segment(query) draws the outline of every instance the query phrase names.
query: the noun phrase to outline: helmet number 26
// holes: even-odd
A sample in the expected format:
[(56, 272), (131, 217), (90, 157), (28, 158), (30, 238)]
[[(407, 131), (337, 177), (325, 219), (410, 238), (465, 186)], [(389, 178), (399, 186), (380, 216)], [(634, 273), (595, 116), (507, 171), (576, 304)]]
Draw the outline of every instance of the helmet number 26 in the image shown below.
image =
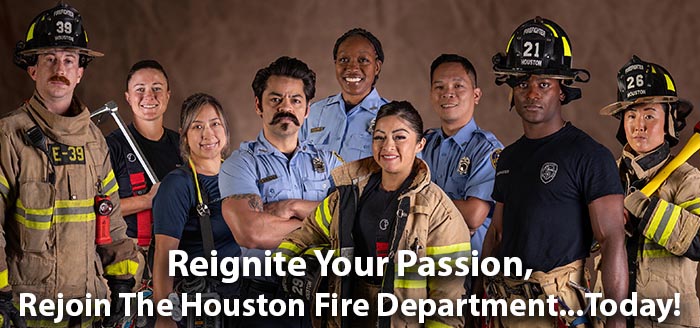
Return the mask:
[(67, 34), (71, 34), (72, 32), (72, 26), (71, 22), (65, 21), (57, 21), (56, 24), (56, 32), (58, 33)]
[(642, 87), (644, 84), (644, 78), (642, 74), (639, 74), (635, 76), (628, 76), (626, 79), (628, 84), (627, 85), (627, 89), (633, 89), (637, 87)]
[[(540, 56), (539, 54), (540, 44), (541, 43), (537, 42), (526, 41), (523, 45), (525, 49), (523, 53), (524, 58), (525, 57), (534, 57), (539, 58)], [(532, 52), (534, 49), (534, 55)]]

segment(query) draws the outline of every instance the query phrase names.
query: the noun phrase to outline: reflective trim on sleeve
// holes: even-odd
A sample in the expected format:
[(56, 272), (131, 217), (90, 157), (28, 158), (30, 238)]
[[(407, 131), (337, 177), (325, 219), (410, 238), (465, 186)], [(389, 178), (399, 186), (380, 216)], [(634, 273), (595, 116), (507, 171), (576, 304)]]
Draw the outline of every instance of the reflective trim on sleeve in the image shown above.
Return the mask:
[(658, 205), (652, 217), (645, 235), (648, 238), (658, 241), (659, 245), (664, 246), (668, 243), (668, 239), (680, 216), (681, 212), (681, 207), (670, 204), (663, 200), (659, 200)]
[(0, 196), (1, 194), (3, 198), (7, 199), (7, 198), (9, 194), (9, 185), (6, 179), (3, 175), (0, 175)]
[(114, 263), (105, 267), (105, 275), (113, 276), (128, 275), (126, 274), (135, 275), (138, 268), (138, 262), (130, 260), (125, 260), (118, 262)]
[(7, 287), (9, 285), (8, 278), (8, 270), (6, 269), (1, 271), (0, 272), (0, 289)]
[(102, 189), (105, 195), (110, 195), (113, 193), (118, 191), (119, 187), (113, 171), (111, 170), (110, 170), (107, 176), (102, 182)]
[(328, 198), (325, 198), (319, 205), (316, 209), (314, 217), (317, 224), (322, 230), (326, 237), (330, 237), (330, 231), (329, 233), (331, 219), (329, 206), (328, 205)]
[(692, 213), (698, 215), (700, 215), (700, 198), (696, 198), (689, 201), (679, 204), (679, 206)]

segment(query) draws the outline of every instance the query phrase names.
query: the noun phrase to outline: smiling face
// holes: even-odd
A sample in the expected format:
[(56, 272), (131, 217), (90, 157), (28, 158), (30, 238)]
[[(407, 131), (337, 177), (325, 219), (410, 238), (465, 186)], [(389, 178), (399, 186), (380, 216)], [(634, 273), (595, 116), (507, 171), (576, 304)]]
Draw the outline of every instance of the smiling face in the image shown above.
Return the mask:
[(131, 77), (128, 83), (128, 88), (125, 93), (125, 97), (131, 108), (134, 115), (135, 120), (149, 121), (162, 120), (170, 98), (170, 91), (167, 84), (167, 80), (162, 72), (156, 69), (150, 68), (145, 68), (135, 72)]
[(76, 51), (53, 49), (49, 49), (38, 55), (36, 65), (27, 67), (27, 70), (30, 76), (35, 82), (37, 92), (45, 99), (51, 101), (58, 101), (72, 98), (75, 87), (79, 84), (83, 74), (84, 69), (79, 66), (79, 55)]
[(372, 151), (374, 160), (379, 164), (382, 169), (383, 179), (388, 176), (393, 176), (399, 181), (403, 181), (411, 172), (416, 156), (423, 148), (426, 139), (417, 140), (418, 135), (405, 120), (396, 115), (392, 115), (383, 117), (376, 121), (375, 129), (373, 135)]
[(462, 64), (455, 62), (448, 62), (439, 65), (433, 73), (431, 89), (431, 101), (433, 110), (437, 113), (441, 120), (443, 125), (451, 129), (459, 128), (467, 124), (472, 118), (475, 106), (478, 103), (482, 93), (480, 89), (475, 87), (471, 78), (467, 73)]
[(214, 160), (219, 161), (222, 155), (222, 151), (227, 145), (226, 129), (215, 108), (210, 104), (206, 104), (201, 107), (194, 120), (187, 130), (186, 138), (189, 149), (189, 156), (196, 164), (206, 160)]
[(308, 114), (309, 107), (304, 92), (304, 85), (301, 79), (272, 75), (268, 80), (262, 95), (262, 99), (256, 99), (256, 110), (263, 120), (263, 128), (265, 135), (269, 138), (271, 137), (284, 138), (297, 135), (301, 125)]
[(344, 100), (352, 104), (357, 104), (371, 92), (375, 80), (381, 69), (382, 62), (378, 60), (376, 52), (370, 41), (361, 36), (351, 36), (345, 40), (339, 45), (335, 62), (336, 76), (338, 82), (341, 87)]
[(513, 88), (514, 106), (517, 112), (524, 122), (531, 124), (551, 123), (558, 119), (561, 119), (561, 103), (564, 99), (564, 95), (561, 89), (559, 80), (533, 75), (521, 82)]
[(643, 154), (652, 151), (663, 144), (665, 139), (665, 133), (664, 129), (665, 119), (665, 112), (662, 104), (656, 103), (652, 104), (640, 104), (629, 108), (624, 112), (623, 121), (627, 142), (636, 153)]

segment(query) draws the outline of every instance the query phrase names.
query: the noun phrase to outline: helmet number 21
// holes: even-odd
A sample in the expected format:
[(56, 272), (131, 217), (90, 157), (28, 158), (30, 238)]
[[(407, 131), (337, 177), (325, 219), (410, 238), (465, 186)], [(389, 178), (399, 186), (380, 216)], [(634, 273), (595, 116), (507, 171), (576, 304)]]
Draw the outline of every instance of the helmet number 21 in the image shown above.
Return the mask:
[(56, 24), (56, 32), (58, 33), (67, 34), (71, 34), (72, 32), (72, 26), (71, 22), (65, 21), (57, 21)]
[(644, 84), (644, 79), (642, 74), (639, 74), (635, 76), (628, 76), (626, 80), (627, 80), (627, 89), (633, 89), (637, 87), (642, 87)]
[[(523, 46), (524, 46), (525, 50), (524, 49), (523, 56), (526, 57), (534, 57), (538, 58), (540, 57), (539, 52), (540, 44), (541, 43), (537, 42), (526, 41)], [(534, 48), (534, 55), (532, 52)]]

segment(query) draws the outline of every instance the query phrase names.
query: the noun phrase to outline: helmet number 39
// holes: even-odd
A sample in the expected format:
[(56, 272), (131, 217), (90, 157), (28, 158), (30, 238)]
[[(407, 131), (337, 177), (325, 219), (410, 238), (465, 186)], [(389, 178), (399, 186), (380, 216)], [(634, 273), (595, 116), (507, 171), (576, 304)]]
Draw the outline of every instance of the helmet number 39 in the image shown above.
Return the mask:
[(72, 32), (72, 26), (71, 22), (67, 21), (57, 21), (56, 24), (56, 31), (57, 33), (66, 34), (71, 34)]

